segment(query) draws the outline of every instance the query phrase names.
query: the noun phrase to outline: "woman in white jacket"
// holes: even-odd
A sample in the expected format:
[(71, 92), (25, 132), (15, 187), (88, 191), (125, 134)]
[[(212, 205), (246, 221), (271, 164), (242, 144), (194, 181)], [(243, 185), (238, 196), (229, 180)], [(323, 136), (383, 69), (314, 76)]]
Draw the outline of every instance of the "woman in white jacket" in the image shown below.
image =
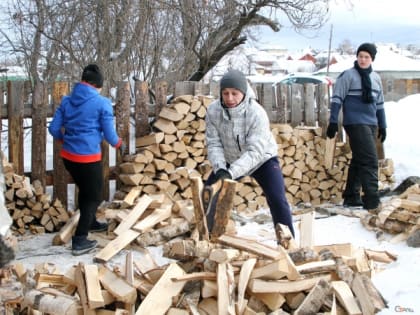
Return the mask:
[(271, 132), (269, 119), (263, 107), (252, 98), (253, 91), (248, 86), (247, 81), (243, 73), (237, 70), (230, 70), (222, 78), (220, 82), (220, 99), (215, 101), (209, 106), (206, 117), (206, 138), (208, 154), (208, 158), (212, 166), (213, 171), (205, 184), (210, 185), (219, 180), (227, 178), (236, 180), (248, 175), (254, 178), (262, 188), (267, 200), (271, 213), (274, 225), (280, 223), (288, 226), (293, 235), (294, 233), (292, 218), (289, 205), (286, 198), (284, 181), (278, 158), (278, 149), (277, 144)]

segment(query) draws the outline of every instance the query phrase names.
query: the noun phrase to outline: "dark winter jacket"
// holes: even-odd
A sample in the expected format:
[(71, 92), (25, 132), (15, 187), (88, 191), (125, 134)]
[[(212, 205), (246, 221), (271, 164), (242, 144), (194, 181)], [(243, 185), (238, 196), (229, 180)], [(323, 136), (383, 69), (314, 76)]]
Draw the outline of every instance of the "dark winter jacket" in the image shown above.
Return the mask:
[(63, 142), (61, 153), (62, 157), (75, 162), (87, 163), (100, 161), (102, 157), (101, 150), (101, 143), (104, 139), (111, 145), (115, 147), (119, 147), (122, 141), (118, 136), (116, 132), (112, 106), (110, 100), (100, 95), (97, 89), (84, 82), (76, 84), (72, 92), (69, 96), (64, 96), (60, 105), (57, 109), (49, 126), (49, 131), (55, 140)]
[(386, 121), (384, 107), (384, 100), (381, 80), (378, 74), (373, 71), (370, 74), (372, 89), (373, 102), (369, 103), (365, 103), (362, 99), (362, 87), (361, 78), (357, 70), (353, 67), (341, 73), (337, 79), (335, 84), (331, 102), (330, 123), (338, 123), (338, 117), (341, 107), (343, 107), (343, 125), (353, 125), (358, 124), (379, 126), (379, 128), (386, 128)]

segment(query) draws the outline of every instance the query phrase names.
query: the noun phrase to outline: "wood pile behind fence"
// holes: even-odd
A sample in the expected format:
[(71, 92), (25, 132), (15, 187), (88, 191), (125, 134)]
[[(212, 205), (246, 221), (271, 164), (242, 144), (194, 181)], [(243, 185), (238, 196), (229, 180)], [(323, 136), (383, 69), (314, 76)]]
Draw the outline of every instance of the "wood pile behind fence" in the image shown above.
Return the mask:
[[(129, 148), (129, 152), (138, 152), (142, 146), (139, 139), (146, 136), (155, 137), (159, 130), (165, 137), (153, 145), (160, 151), (153, 151), (153, 162), (149, 161), (142, 180), (147, 183), (148, 171), (154, 166), (158, 178), (151, 177), (149, 181), (166, 180), (165, 176), (159, 178), (162, 168), (174, 168), (165, 172), (171, 180), (177, 176), (171, 174), (177, 167), (186, 167), (191, 170), (196, 169), (205, 169), (208, 173), (209, 166), (206, 161), (206, 151), (204, 141), (205, 117), (205, 108), (214, 95), (219, 95), (218, 86), (214, 84), (206, 85), (200, 82), (177, 82), (174, 95), (188, 95), (188, 101), (181, 102), (186, 106), (177, 105), (169, 106), (166, 103), (168, 93), (166, 82), (160, 81), (154, 87), (156, 101), (151, 108), (149, 86), (146, 82), (136, 82), (133, 88), (126, 82), (118, 83), (115, 103), (116, 127), (119, 134), (128, 145), (132, 145), (131, 138), (136, 137), (135, 148)], [(345, 176), (348, 152), (338, 158), (338, 175), (325, 175), (322, 169), (323, 137), (328, 115), (328, 89), (326, 85), (281, 85), (273, 89), (271, 84), (256, 84), (254, 88), (258, 98), (269, 114), (273, 127), (273, 132), (278, 132), (278, 124), (301, 127), (297, 130), (291, 129), (285, 133), (276, 134), (280, 148), (279, 154), (284, 171), (289, 201), (294, 204), (303, 201), (321, 202), (328, 199), (328, 193), (308, 190), (307, 184), (311, 185), (312, 189), (319, 189), (315, 183), (331, 177)], [(53, 170), (47, 170), (46, 156), (52, 152), (46, 152), (47, 120), (59, 105), (62, 96), (69, 93), (71, 85), (67, 82), (56, 82), (51, 85), (40, 83), (29, 94), (28, 83), (8, 81), (6, 86), (1, 86), (3, 96), (0, 101), (3, 121), (7, 119), (8, 148), (8, 160), (13, 166), (16, 174), (29, 176), (31, 182), (39, 181), (43, 187), (53, 185), (53, 199), (59, 199), (66, 208), (68, 204), (68, 185), (71, 181), (59, 156), (60, 144), (54, 142), (53, 153)], [(241, 209), (245, 207), (257, 208), (265, 205), (264, 198), (258, 198), (261, 194), (256, 184), (250, 179), (244, 179), (252, 188), (253, 194), (248, 194), (248, 185), (240, 192), (235, 205)], [(32, 152), (30, 173), (24, 174), (24, 133), (23, 122), (25, 118), (32, 118)], [(109, 145), (103, 145), (104, 167), (104, 180), (109, 183), (113, 179), (117, 179), (117, 190), (125, 183), (122, 176), (116, 176), (121, 171), (110, 164)], [(188, 184), (178, 179), (177, 184), (183, 198), (189, 198)], [(110, 185), (105, 185), (104, 198), (109, 199)], [(115, 155), (116, 166), (124, 162), (122, 156)], [(180, 121), (171, 121), (171, 115), (182, 115)], [(341, 178), (338, 185), (330, 185), (339, 191), (342, 184)], [(174, 113), (172, 108), (178, 106), (181, 113)], [(392, 180), (388, 175), (383, 181), (388, 182)], [(155, 118), (154, 123), (150, 125), (151, 117)], [(134, 124), (134, 128), (129, 128), (130, 124)], [(164, 188), (157, 185), (158, 190)]]

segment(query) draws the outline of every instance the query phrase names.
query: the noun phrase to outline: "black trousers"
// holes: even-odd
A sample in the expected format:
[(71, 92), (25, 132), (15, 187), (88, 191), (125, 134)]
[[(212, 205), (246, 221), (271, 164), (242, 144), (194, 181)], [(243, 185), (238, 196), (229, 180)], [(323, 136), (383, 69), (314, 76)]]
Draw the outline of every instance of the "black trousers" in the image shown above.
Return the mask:
[(363, 193), (362, 201), (365, 209), (374, 209), (379, 205), (378, 182), (378, 159), (376, 147), (376, 126), (366, 125), (348, 125), (344, 127), (349, 138), (349, 142), (352, 153), (352, 157), (348, 171), (346, 186), (343, 195), (343, 199), (359, 197), (360, 199), (360, 189), (362, 189)]
[(92, 225), (96, 220), (96, 211), (103, 198), (103, 170), (102, 161), (90, 163), (79, 163), (70, 161), (66, 159), (62, 159), (65, 167), (72, 177), (79, 190), (78, 195), (78, 203), (80, 211), (80, 217), (78, 225), (75, 232), (75, 236), (87, 236)]

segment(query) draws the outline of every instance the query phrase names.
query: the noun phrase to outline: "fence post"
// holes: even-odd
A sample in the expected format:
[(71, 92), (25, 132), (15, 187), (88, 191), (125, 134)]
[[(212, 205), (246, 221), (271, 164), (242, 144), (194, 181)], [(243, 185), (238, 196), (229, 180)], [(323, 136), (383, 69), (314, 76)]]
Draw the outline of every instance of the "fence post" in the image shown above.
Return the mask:
[[(130, 141), (129, 133), (130, 121), (130, 89), (129, 82), (118, 82), (117, 98), (115, 106), (116, 126), (117, 133), (121, 137), (125, 144), (129, 147)], [(106, 183), (109, 183), (109, 154), (103, 158), (104, 164), (104, 179)], [(122, 160), (122, 156), (117, 149), (116, 166), (116, 172), (118, 175), (118, 166)], [(109, 185), (104, 185), (104, 195), (106, 199), (109, 199)], [(119, 188), (121, 183), (117, 177), (117, 188)], [(106, 145), (106, 152), (108, 152), (110, 146)]]
[(118, 87), (117, 94), (117, 98), (115, 106), (116, 124), (116, 129), (118, 134), (123, 140), (126, 144), (129, 149), (129, 142), (130, 112), (130, 89), (129, 82), (125, 82), (119, 82)]
[(164, 106), (166, 106), (167, 100), (167, 82), (163, 81), (159, 81), (156, 85), (156, 93), (155, 112), (155, 118), (157, 121), (159, 114)]
[(291, 87), (292, 92), (291, 105), (291, 123), (290, 123), (292, 127), (295, 127), (301, 124), (302, 120), (303, 98), (303, 86), (300, 84), (292, 84)]
[(306, 126), (316, 126), (315, 107), (316, 104), (315, 99), (315, 88), (314, 84), (310, 83), (304, 85), (304, 122)]
[(190, 95), (194, 95), (194, 93), (195, 85), (193, 81), (184, 81), (180, 82), (176, 82), (175, 87), (175, 95), (173, 96)]
[(276, 84), (274, 88), (275, 90), (275, 101), (277, 113), (276, 118), (276, 122), (279, 123), (284, 124), (288, 123), (289, 119), (289, 110), (288, 112), (289, 105), (291, 98), (291, 87), (290, 85), (282, 84)]
[[(4, 113), (5, 101), (4, 103), (5, 93), (7, 89), (6, 86), (7, 82), (1, 82), (0, 85), (0, 118), (1, 120), (7, 116)], [(1, 134), (3, 130), (2, 127), (2, 123), (0, 123), (0, 134)], [(0, 135), (0, 149), (1, 147), (1, 142), (2, 144), (1, 138), (2, 138)]]
[(13, 164), (16, 173), (20, 175), (24, 174), (23, 137), (24, 131), (23, 127), (24, 105), (24, 101), (23, 97), (25, 82), (23, 81), (8, 81), (8, 134), (9, 156), (9, 162)]
[(324, 84), (320, 84), (317, 88), (318, 110), (319, 110), (318, 115), (318, 124), (322, 129), (322, 134), (324, 138), (326, 135), (326, 131), (328, 123), (329, 115), (329, 89), (328, 85)]
[(135, 119), (135, 138), (143, 137), (150, 133), (149, 118), (149, 113), (148, 102), (149, 98), (148, 87), (148, 83), (145, 81), (135, 81), (135, 111), (134, 115)]
[(46, 126), (48, 102), (46, 84), (40, 81), (37, 81), (34, 86), (32, 102), (32, 141), (31, 148), (32, 146), (31, 163), (31, 178), (32, 182), (35, 180), (39, 180), (44, 188), (46, 184)]
[[(67, 186), (69, 182), (69, 177), (70, 177), (65, 168), (62, 160), (60, 156), (61, 145), (58, 141), (54, 141), (53, 148), (53, 198), (58, 198), (67, 209), (68, 205)], [(54, 82), (53, 87), (53, 114), (60, 104), (62, 96), (69, 94), (69, 82)]]

